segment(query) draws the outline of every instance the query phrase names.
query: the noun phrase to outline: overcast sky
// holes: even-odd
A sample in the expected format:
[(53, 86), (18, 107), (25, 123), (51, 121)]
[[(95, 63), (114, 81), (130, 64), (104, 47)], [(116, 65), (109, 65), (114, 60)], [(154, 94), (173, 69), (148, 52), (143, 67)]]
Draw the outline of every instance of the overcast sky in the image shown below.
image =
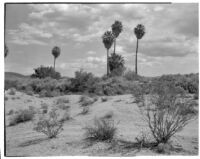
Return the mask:
[[(198, 4), (111, 4), (69, 4), (6, 4), (6, 42), (9, 49), (9, 54), (5, 61), (5, 71), (16, 72), (28, 75), (33, 73), (33, 69), (41, 65), (48, 66), (53, 66), (53, 58), (51, 51), (54, 46), (59, 46), (61, 49), (61, 54), (56, 61), (56, 70), (60, 72), (64, 76), (74, 76), (75, 71), (82, 68), (99, 76), (106, 73), (106, 52), (101, 37), (104, 32), (111, 29), (111, 25), (117, 20), (121, 21), (123, 25), (123, 31), (119, 36), (117, 40), (117, 45), (116, 52), (125, 58), (125, 64), (127, 68), (134, 69), (135, 60), (136, 38), (133, 32), (133, 28), (140, 23), (144, 25), (146, 29), (146, 34), (139, 42), (138, 65), (138, 70), (139, 74), (147, 76), (155, 76), (165, 74), (181, 73), (181, 74), (198, 72)], [(110, 52), (114, 51), (112, 46)]]

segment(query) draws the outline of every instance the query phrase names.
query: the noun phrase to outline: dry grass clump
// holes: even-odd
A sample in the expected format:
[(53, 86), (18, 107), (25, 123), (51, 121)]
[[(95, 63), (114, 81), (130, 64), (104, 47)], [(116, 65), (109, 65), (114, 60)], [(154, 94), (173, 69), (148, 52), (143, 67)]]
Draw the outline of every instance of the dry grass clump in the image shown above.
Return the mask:
[(117, 128), (115, 127), (114, 120), (110, 119), (111, 120), (100, 118), (95, 118), (94, 120), (94, 124), (90, 126), (87, 126), (84, 128), (86, 132), (85, 131), (86, 138), (87, 140), (94, 141), (111, 141), (114, 137), (116, 134), (116, 132)]
[(36, 112), (30, 109), (23, 109), (21, 110), (20, 110), (14, 113), (10, 118), (9, 126), (13, 126), (18, 124), (21, 123), (28, 121), (31, 121), (34, 117), (35, 113)]

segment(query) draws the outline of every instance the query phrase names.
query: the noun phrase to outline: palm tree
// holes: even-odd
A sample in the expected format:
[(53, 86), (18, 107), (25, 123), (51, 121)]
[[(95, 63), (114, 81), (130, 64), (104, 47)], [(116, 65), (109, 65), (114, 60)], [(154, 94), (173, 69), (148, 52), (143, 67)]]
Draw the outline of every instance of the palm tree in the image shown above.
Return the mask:
[(137, 76), (137, 60), (138, 46), (139, 40), (143, 38), (141, 37), (143, 37), (145, 33), (145, 29), (144, 25), (140, 24), (138, 24), (137, 27), (134, 28), (134, 32), (136, 36), (137, 40), (136, 50), (135, 65), (135, 72)]
[(115, 55), (116, 45), (116, 40), (120, 33), (122, 32), (123, 28), (122, 23), (120, 21), (116, 21), (114, 22), (116, 23), (112, 24), (111, 28), (112, 26), (112, 30), (114, 37), (115, 35), (114, 44), (114, 53)]
[(107, 50), (107, 75), (109, 75), (109, 66), (108, 61), (109, 53), (109, 49), (110, 49), (112, 45), (114, 40), (114, 36), (111, 31), (106, 31), (103, 35), (102, 37), (103, 43), (105, 47)]
[(4, 57), (6, 58), (8, 54), (9, 50), (6, 44), (5, 43), (4, 50)]
[(56, 58), (60, 55), (60, 51), (61, 52), (59, 47), (55, 46), (52, 50), (52, 54), (54, 57), (54, 71), (55, 69), (55, 64)]

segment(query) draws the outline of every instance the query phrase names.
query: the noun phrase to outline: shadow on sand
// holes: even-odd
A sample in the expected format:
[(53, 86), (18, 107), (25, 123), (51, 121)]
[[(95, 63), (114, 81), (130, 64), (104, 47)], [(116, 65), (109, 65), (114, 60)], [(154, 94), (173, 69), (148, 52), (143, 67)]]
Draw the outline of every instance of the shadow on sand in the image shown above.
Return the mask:
[(37, 138), (39, 139), (34, 139), (26, 141), (18, 145), (20, 147), (24, 147), (32, 145), (42, 143), (40, 142), (51, 140), (48, 138)]

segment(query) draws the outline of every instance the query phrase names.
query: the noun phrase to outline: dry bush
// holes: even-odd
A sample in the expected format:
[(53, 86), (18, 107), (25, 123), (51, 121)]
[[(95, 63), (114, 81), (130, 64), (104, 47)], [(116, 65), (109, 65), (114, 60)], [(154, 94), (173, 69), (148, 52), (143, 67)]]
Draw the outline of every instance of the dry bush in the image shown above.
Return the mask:
[(108, 101), (108, 98), (107, 97), (103, 97), (102, 96), (101, 101), (104, 102)]
[(15, 95), (16, 93), (16, 89), (15, 88), (11, 88), (8, 94), (11, 95)]
[(184, 100), (182, 97), (184, 96), (182, 90), (176, 87), (171, 83), (156, 83), (153, 88), (148, 98), (148, 102), (143, 102), (144, 109), (143, 107), (142, 111), (144, 116), (152, 135), (157, 143), (167, 143), (172, 136), (183, 129), (193, 117), (195, 117), (197, 111), (194, 110), (191, 106), (190, 101)]
[(57, 113), (55, 109), (54, 109), (52, 110), (48, 113), (48, 114), (40, 116), (38, 121), (36, 122), (34, 127), (33, 130), (35, 130), (35, 131), (43, 133), (49, 137), (47, 138), (55, 138), (63, 129), (63, 121), (59, 121), (58, 118), (59, 114)]
[(31, 121), (34, 117), (35, 113), (36, 112), (30, 109), (22, 109), (24, 110), (20, 110), (16, 112), (15, 113), (15, 114), (10, 117), (10, 119), (9, 126), (13, 126), (18, 124), (19, 123), (25, 122), (27, 121)]
[(80, 97), (79, 103), (81, 103), (81, 107), (83, 107), (91, 105), (95, 102), (95, 100), (87, 96), (84, 95)]
[(69, 103), (69, 99), (62, 98), (58, 98), (56, 102), (56, 104), (58, 104)]
[(116, 133), (117, 128), (115, 127), (114, 120), (110, 119), (111, 120), (100, 118), (95, 118), (94, 120), (94, 124), (92, 126), (88, 126), (84, 128), (86, 130), (85, 135), (86, 135), (86, 139), (92, 141), (109, 141), (107, 140), (111, 141), (114, 137)]
[(89, 113), (89, 106), (85, 106), (85, 108), (84, 106), (81, 113), (79, 114), (84, 115), (85, 115)]

